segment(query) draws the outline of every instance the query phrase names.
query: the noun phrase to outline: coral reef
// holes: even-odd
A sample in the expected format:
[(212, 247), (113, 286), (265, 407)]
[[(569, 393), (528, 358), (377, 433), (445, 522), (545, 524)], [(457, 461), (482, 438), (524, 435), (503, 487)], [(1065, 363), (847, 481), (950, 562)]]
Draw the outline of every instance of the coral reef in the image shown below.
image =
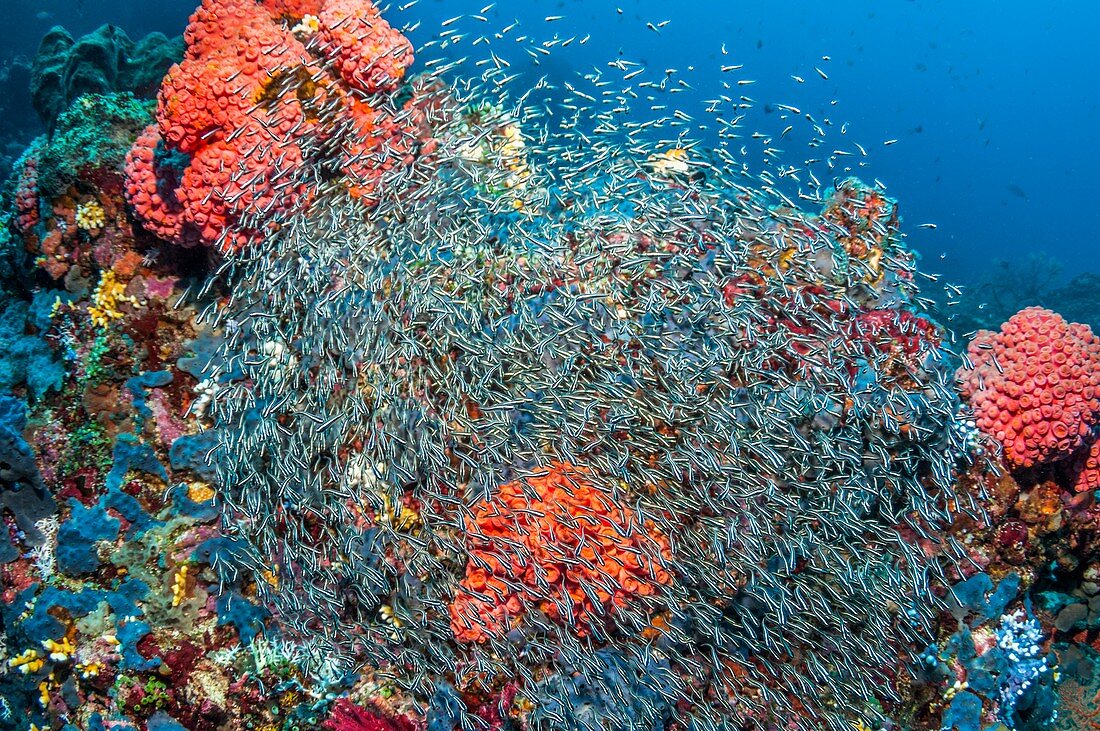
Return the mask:
[(344, 698), (334, 704), (329, 718), (324, 722), (324, 728), (334, 731), (412, 731), (415, 727), (412, 723), (401, 717), (390, 719), (356, 705)]
[[(999, 724), (1008, 729), (1043, 728), (1057, 718), (1054, 669), (1055, 657), (1048, 649), (1048, 639), (1036, 617), (1027, 608), (1006, 612), (1006, 604), (1015, 598), (1018, 582), (1015, 574), (1009, 575), (995, 590), (987, 574), (978, 574), (952, 588), (953, 612), (958, 629), (941, 645), (928, 648), (919, 658), (921, 676), (926, 682), (934, 677), (947, 687), (941, 701), (944, 706), (942, 728), (960, 731), (976, 731)], [(997, 627), (990, 626), (991, 620), (997, 620)]]
[(110, 26), (76, 42), (59, 28), (47, 35), (35, 69), (35, 104), (52, 131), (26, 148), (0, 198), (0, 512), (7, 532), (0, 544), (0, 727), (398, 731), (897, 729), (1083, 728), (1095, 723), (1100, 645), (1100, 341), (1085, 327), (1032, 307), (977, 335), (958, 371), (950, 335), (923, 308), (896, 201), (850, 177), (793, 202), (768, 175), (751, 178), (736, 147), (579, 135), (569, 120), (549, 121), (489, 89), (449, 83), (440, 72), (407, 79), (413, 48), (369, 0), (202, 0), (179, 46), (155, 36), (135, 44)]
[(53, 134), (38, 139), (21, 161), (14, 193), (14, 229), (21, 239), (18, 247), (9, 253), (15, 277), (22, 279), (24, 288), (34, 288), (34, 271), (40, 269), (70, 291), (79, 292), (93, 285), (99, 268), (116, 268), (127, 278), (132, 275), (149, 249), (159, 249), (161, 244), (139, 234), (136, 241), (134, 228), (124, 213), (122, 164), (139, 131), (148, 123), (151, 114), (148, 102), (141, 102), (128, 93), (82, 96), (58, 117)]
[(39, 213), (38, 184), (41, 151), (38, 142), (28, 148), (15, 166), (17, 173), (15, 195), (15, 212), (14, 223), (17, 231), (24, 232), (37, 225), (40, 219)]
[(48, 391), (60, 391), (64, 377), (64, 368), (61, 362), (42, 335), (48, 327), (42, 315), (44, 310), (53, 304), (48, 295), (38, 294), (33, 302), (28, 302), (18, 299), (11, 299), (0, 314), (0, 349), (6, 355), (0, 362), (0, 390), (8, 392), (19, 386), (26, 386), (34, 398), (41, 399)]
[(1081, 697), (1068, 698), (1065, 685), (1085, 689), (1095, 682), (1093, 666), (1083, 659), (1095, 652), (1095, 632), (1100, 616), (1094, 612), (1100, 554), (1094, 538), (1100, 526), (1091, 474), (1096, 432), (1096, 359), (1100, 343), (1086, 325), (1072, 324), (1047, 309), (1027, 308), (1009, 318), (997, 332), (979, 331), (969, 346), (969, 358), (957, 372), (961, 393), (974, 413), (969, 425), (971, 461), (956, 482), (957, 494), (973, 507), (958, 507), (946, 535), (965, 551), (965, 559), (948, 570), (958, 581), (952, 589), (953, 605), (937, 622), (937, 642), (924, 653), (923, 669), (910, 689), (905, 727), (979, 729), (998, 722), (1009, 729), (1074, 728), (1095, 716)]
[[(609, 213), (602, 205), (619, 181), (639, 179), (639, 162), (590, 151), (589, 195), (563, 188), (522, 210), (468, 168), (470, 141), (507, 125), (493, 117), (474, 124), (462, 99), (439, 105), (451, 118), (433, 130), (441, 157), (415, 160), (410, 173), (384, 190), (374, 216), (340, 190), (289, 216), (264, 244), (227, 254), (230, 299), (216, 316), (226, 335), (212, 403), (218, 442), (212, 454), (230, 520), (245, 544), (247, 566), (274, 577), (258, 588), (285, 630), (393, 677), (403, 696), (426, 699), (429, 728), (465, 723), (509, 681), (518, 686), (512, 722), (561, 728), (631, 728), (676, 714), (706, 728), (728, 715), (758, 726), (807, 723), (845, 728), (856, 718), (877, 718), (891, 701), (890, 669), (931, 613), (920, 599), (935, 568), (908, 540), (908, 531), (935, 529), (961, 444), (951, 379), (936, 326), (910, 309), (915, 286), (892, 202), (853, 179), (842, 182), (814, 216), (760, 196), (729, 194), (736, 187), (716, 169), (686, 191), (674, 181), (640, 178), (628, 210)], [(525, 187), (537, 199), (543, 173), (533, 169)], [(569, 487), (552, 502), (545, 494), (564, 481)], [(385, 225), (400, 205), (402, 227)]]

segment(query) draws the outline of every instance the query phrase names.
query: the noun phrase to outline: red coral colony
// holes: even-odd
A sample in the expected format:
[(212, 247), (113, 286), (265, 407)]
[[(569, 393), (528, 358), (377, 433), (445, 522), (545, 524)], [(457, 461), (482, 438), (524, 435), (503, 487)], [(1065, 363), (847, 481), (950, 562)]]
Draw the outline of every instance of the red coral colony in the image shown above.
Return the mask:
[(372, 96), (395, 90), (413, 59), (410, 42), (387, 24), (370, 2), (254, 2), (250, 0), (208, 0), (193, 14), (185, 34), (188, 49), (182, 62), (171, 68), (158, 93), (156, 120), (140, 137), (127, 158), (127, 197), (141, 223), (160, 237), (186, 246), (215, 244), (226, 230), (232, 231), (220, 245), (236, 247), (262, 236), (263, 218), (306, 204), (313, 191), (298, 176), (311, 147), (315, 155), (342, 125), (355, 131), (341, 137), (349, 143), (335, 154), (339, 169), (356, 195), (369, 197), (386, 169), (408, 162), (417, 127), (407, 112), (399, 117), (371, 106)]

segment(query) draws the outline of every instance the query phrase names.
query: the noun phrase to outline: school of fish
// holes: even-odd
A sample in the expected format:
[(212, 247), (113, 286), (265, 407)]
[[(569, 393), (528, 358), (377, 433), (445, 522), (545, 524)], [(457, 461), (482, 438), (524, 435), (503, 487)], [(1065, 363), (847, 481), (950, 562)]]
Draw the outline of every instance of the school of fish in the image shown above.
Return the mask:
[[(206, 424), (218, 437), (208, 459), (217, 469), (225, 532), (241, 546), (240, 570), (252, 571), (283, 632), (318, 645), (327, 672), (367, 665), (466, 729), (480, 723), (461, 695), (490, 696), (505, 683), (518, 684), (536, 727), (560, 729), (662, 728), (673, 718), (688, 728), (850, 728), (878, 718), (895, 693), (893, 672), (936, 611), (928, 587), (939, 570), (918, 544), (947, 520), (955, 465), (965, 440), (943, 332), (922, 313), (915, 259), (903, 240), (896, 206), (882, 188), (850, 177), (867, 150), (851, 142), (828, 152), (831, 123), (781, 104), (786, 129), (777, 136), (749, 132), (741, 122), (757, 105), (724, 57), (724, 92), (694, 117), (667, 100), (688, 83), (677, 74), (620, 58), (561, 85), (512, 70), (498, 46), (518, 41), (536, 65), (557, 47), (588, 39), (516, 37), (515, 24), (492, 31), (483, 13), (446, 20), (438, 37), (416, 52), (423, 72), (400, 82), (332, 95), (293, 130), (273, 116), (258, 117), (274, 158), (285, 139), (302, 163), (277, 169), (278, 190), (310, 191), (284, 207), (271, 198), (272, 179), (240, 166), (235, 194), (264, 204), (241, 210), (216, 244), (226, 258), (205, 292), (224, 293), (204, 316), (222, 340), (206, 376)], [(393, 121), (406, 137), (398, 164), (378, 166), (378, 145), (362, 144), (363, 126), (333, 123), (314, 137), (299, 130), (346, 105), (344, 94)], [(776, 144), (796, 126), (808, 133), (812, 158), (794, 163)], [(265, 99), (303, 98), (311, 77), (282, 73)], [(370, 196), (358, 195), (355, 174), (370, 170)], [(749, 145), (763, 144), (762, 168), (747, 164)], [(716, 145), (695, 141), (700, 124), (718, 132)]]

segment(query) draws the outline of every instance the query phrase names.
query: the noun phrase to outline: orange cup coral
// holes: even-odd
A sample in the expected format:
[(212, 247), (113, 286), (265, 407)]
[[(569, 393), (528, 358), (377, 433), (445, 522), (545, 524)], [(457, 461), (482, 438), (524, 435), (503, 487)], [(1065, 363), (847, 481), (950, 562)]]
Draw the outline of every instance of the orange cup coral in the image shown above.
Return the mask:
[(658, 586), (669, 584), (672, 578), (667, 566), (671, 554), (669, 540), (649, 523), (643, 524), (634, 511), (618, 502), (611, 492), (594, 484), (582, 468), (556, 462), (543, 472), (503, 484), (495, 496), (476, 505), (466, 523), (471, 558), (450, 609), (452, 631), (461, 642), (481, 642), (507, 633), (532, 606), (556, 621), (572, 621), (581, 637), (615, 609), (656, 593)]
[(127, 158), (127, 198), (139, 220), (154, 234), (184, 246), (220, 244), (234, 250), (261, 238), (272, 225), (271, 216), (307, 206), (315, 192), (295, 174), (309, 163), (306, 151), (311, 145), (335, 148), (336, 165), (353, 197), (370, 198), (385, 171), (411, 159), (416, 124), (403, 116), (401, 121), (376, 98), (396, 91), (413, 56), (411, 43), (384, 20), (370, 0), (205, 0), (192, 16), (184, 37), (188, 49), (182, 62), (171, 68), (160, 87), (155, 122), (139, 138)]

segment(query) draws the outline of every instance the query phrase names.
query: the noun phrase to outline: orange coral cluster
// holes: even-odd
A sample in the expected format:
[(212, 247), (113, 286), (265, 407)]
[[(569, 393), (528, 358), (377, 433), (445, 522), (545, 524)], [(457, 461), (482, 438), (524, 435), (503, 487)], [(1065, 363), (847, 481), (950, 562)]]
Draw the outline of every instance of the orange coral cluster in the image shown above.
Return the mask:
[(400, 80), (412, 60), (412, 47), (405, 38), (395, 31), (386, 31), (389, 27), (373, 4), (359, 0), (328, 0), (318, 15), (321, 51), (335, 63), (341, 77), (351, 87), (371, 94), (392, 89)]
[(1015, 314), (998, 332), (980, 331), (967, 350), (973, 367), (964, 366), (958, 372), (962, 396), (968, 400), (976, 415), (978, 428), (1003, 445), (1005, 461), (1012, 468), (1028, 468), (1068, 459), (1079, 459), (1084, 469), (1077, 483), (1083, 488), (1097, 481), (1097, 474), (1087, 475), (1089, 463), (1095, 470), (1097, 430), (1100, 426), (1100, 341), (1086, 325), (1066, 322), (1060, 315), (1042, 308), (1032, 307)]
[(495, 496), (476, 505), (466, 523), (471, 558), (450, 610), (452, 631), (461, 642), (481, 642), (511, 630), (529, 607), (535, 607), (554, 620), (571, 620), (582, 637), (609, 611), (655, 593), (658, 585), (668, 585), (672, 578), (665, 566), (670, 557), (670, 541), (650, 524), (642, 525), (632, 510), (618, 503), (609, 492), (593, 484), (582, 468), (555, 462), (544, 472), (504, 484)]
[(899, 220), (896, 204), (876, 189), (864, 186), (854, 179), (848, 179), (838, 184), (834, 192), (827, 201), (822, 213), (822, 219), (831, 225), (826, 233), (837, 238), (849, 256), (862, 261), (866, 267), (868, 281), (877, 281), (882, 272), (882, 261), (889, 239), (898, 230)]
[(226, 247), (241, 247), (260, 234), (271, 214), (292, 210), (308, 201), (312, 192), (296, 173), (305, 165), (307, 141), (318, 143), (338, 136), (338, 172), (348, 178), (348, 188), (357, 196), (371, 196), (382, 172), (412, 155), (413, 124), (377, 110), (367, 95), (394, 91), (413, 57), (410, 42), (385, 22), (369, 0), (205, 0), (192, 16), (185, 34), (187, 52), (183, 61), (170, 70), (159, 91), (156, 120), (136, 142), (127, 159), (127, 198), (146, 227), (159, 236), (184, 245), (216, 243), (227, 230)]

